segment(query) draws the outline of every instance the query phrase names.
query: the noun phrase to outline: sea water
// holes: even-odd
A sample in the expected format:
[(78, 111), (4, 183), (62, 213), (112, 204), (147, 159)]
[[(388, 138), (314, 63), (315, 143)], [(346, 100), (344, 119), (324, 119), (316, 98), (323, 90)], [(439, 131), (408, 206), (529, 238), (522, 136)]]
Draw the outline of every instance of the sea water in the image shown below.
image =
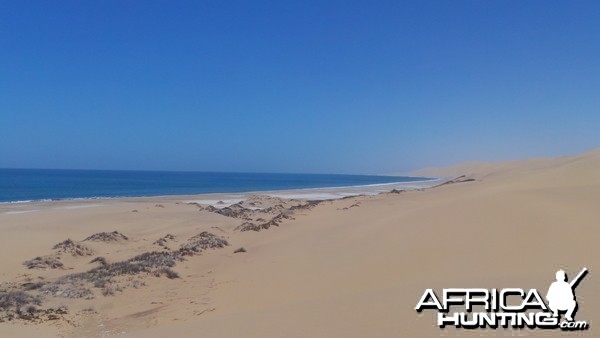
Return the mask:
[(18, 169), (0, 169), (0, 202), (18, 202), (52, 200), (151, 196), (214, 193), (227, 193), (257, 191), (337, 187), (422, 181), (428, 179), (416, 177), (359, 175), (315, 174), (251, 173), (210, 172), (134, 171), (96, 170), (19, 169)]

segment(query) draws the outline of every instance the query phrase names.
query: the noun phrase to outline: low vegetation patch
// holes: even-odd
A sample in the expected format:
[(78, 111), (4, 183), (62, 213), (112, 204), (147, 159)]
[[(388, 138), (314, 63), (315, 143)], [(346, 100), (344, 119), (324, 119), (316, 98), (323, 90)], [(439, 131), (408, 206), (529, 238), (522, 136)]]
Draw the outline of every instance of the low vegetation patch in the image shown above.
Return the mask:
[(149, 275), (159, 277), (165, 276), (170, 279), (180, 278), (178, 274), (171, 269), (179, 262), (183, 261), (185, 256), (193, 256), (207, 249), (222, 248), (228, 245), (227, 240), (208, 232), (203, 232), (190, 238), (178, 251), (154, 251), (141, 254), (124, 261), (109, 263), (102, 257), (97, 257), (89, 263), (99, 263), (100, 265), (85, 272), (70, 274), (40, 287), (40, 291), (46, 294), (60, 297), (94, 299), (93, 288), (100, 289), (101, 295), (108, 296), (121, 291), (128, 287), (138, 287), (144, 284), (137, 276)]
[(21, 288), (25, 291), (37, 290), (46, 284), (46, 282), (42, 281), (38, 281), (40, 282), (26, 282), (22, 284), (21, 283)]
[(90, 241), (107, 242), (111, 242), (126, 241), (130, 239), (126, 236), (122, 234), (117, 231), (112, 231), (114, 232), (102, 232), (94, 234), (83, 240), (86, 241)]
[(236, 218), (246, 218), (251, 215), (254, 211), (251, 209), (244, 207), (240, 201), (239, 203), (233, 204), (227, 207), (219, 208), (213, 207), (215, 206), (210, 205), (204, 209), (204, 210), (222, 215), (227, 217)]
[(43, 270), (52, 269), (63, 269), (64, 265), (57, 256), (53, 255), (47, 256), (39, 256), (27, 261), (23, 263), (28, 269), (45, 269)]
[(164, 248), (165, 249), (169, 250), (168, 243), (175, 240), (175, 236), (174, 236), (170, 234), (164, 235), (166, 236), (160, 238), (153, 243), (155, 245), (157, 245)]
[(33, 306), (37, 306), (41, 305), (41, 299), (39, 296), (35, 296), (23, 291), (9, 291), (7, 292), (0, 292), (0, 310), (7, 312), (21, 313), (26, 307)]
[(92, 291), (84, 281), (73, 277), (75, 275), (68, 275), (53, 282), (46, 284), (39, 289), (44, 294), (53, 296), (57, 297), (72, 298), (76, 298), (93, 299), (94, 295)]
[(272, 226), (278, 226), (282, 223), (284, 219), (294, 219), (287, 213), (281, 213), (274, 217), (268, 221), (264, 221), (260, 223), (246, 222), (243, 223), (239, 226), (234, 229), (244, 232), (245, 231), (259, 231), (268, 229)]
[(147, 252), (129, 259), (127, 262), (137, 264), (142, 267), (152, 269), (156, 268), (169, 267), (174, 267), (178, 261), (183, 261), (182, 255), (178, 252), (160, 252), (154, 251), (152, 252)]
[(182, 245), (178, 251), (182, 256), (189, 256), (197, 254), (204, 250), (209, 249), (222, 248), (229, 245), (226, 240), (218, 236), (208, 232), (204, 231), (199, 234), (194, 236), (189, 239), (187, 243)]
[(235, 230), (238, 230), (243, 232), (248, 231), (257, 231), (257, 232), (264, 229), (268, 229), (270, 226), (265, 223), (255, 224), (257, 223), (247, 222), (242, 223), (242, 224), (235, 228)]
[(60, 319), (65, 314), (67, 314), (67, 309), (64, 307), (44, 309), (40, 308), (42, 304), (42, 297), (22, 291), (15, 290), (11, 291), (0, 291), (0, 323), (5, 322), (17, 321), (40, 322)]
[(311, 201), (307, 201), (307, 202), (296, 205), (293, 206), (288, 209), (289, 211), (304, 210), (309, 210), (322, 203), (324, 201), (320, 201), (315, 200)]
[(53, 249), (58, 251), (59, 253), (63, 253), (70, 254), (75, 257), (86, 256), (90, 256), (94, 254), (93, 250), (81, 244), (79, 244), (70, 239), (64, 241), (55, 245)]

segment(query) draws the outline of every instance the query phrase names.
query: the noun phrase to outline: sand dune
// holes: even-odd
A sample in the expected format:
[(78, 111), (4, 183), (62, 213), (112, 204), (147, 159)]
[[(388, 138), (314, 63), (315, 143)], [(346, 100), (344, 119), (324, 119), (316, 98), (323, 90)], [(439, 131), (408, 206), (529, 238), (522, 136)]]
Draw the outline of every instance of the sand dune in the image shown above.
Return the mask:
[[(96, 207), (72, 209), (41, 208), (33, 214), (0, 214), (1, 290), (15, 289), (28, 282), (40, 280), (51, 282), (66, 274), (90, 270), (92, 257), (103, 256), (110, 262), (122, 261), (151, 250), (166, 251), (156, 241), (163, 238), (170, 251), (174, 251), (204, 230), (228, 241), (224, 248), (209, 248), (178, 263), (172, 268), (181, 278), (170, 279), (164, 276), (140, 275), (143, 285), (127, 287), (111, 296), (101, 296), (100, 289), (92, 288), (94, 299), (77, 299), (45, 296), (44, 306), (67, 305), (69, 313), (56, 320), (44, 320), (41, 324), (0, 323), (0, 336), (46, 337), (61, 336), (91, 337), (121, 334), (130, 337), (183, 337), (200, 335), (210, 337), (369, 337), (494, 336), (564, 336), (563, 332), (551, 330), (461, 330), (436, 328), (434, 312), (415, 313), (414, 307), (425, 288), (462, 287), (504, 288), (515, 287), (547, 289), (557, 269), (564, 268), (570, 276), (586, 265), (591, 272), (576, 290), (580, 308), (576, 317), (592, 323), (591, 329), (575, 335), (593, 336), (600, 311), (596, 296), (600, 291), (595, 275), (600, 265), (600, 249), (597, 243), (600, 233), (600, 149), (577, 156), (486, 164), (472, 164), (434, 171), (422, 171), (418, 175), (446, 177), (467, 175), (476, 181), (446, 185), (425, 190), (352, 197), (304, 207), (305, 202), (291, 200), (269, 201), (271, 207), (281, 204), (276, 210), (235, 213), (233, 217), (207, 210), (205, 206), (185, 203), (183, 199), (134, 199), (103, 201)], [(53, 255), (53, 246), (69, 238), (88, 247), (95, 255), (85, 257), (61, 256), (66, 269), (28, 270), (22, 263), (37, 256)], [(267, 222), (288, 210), (290, 217), (260, 231), (239, 231), (243, 222)], [(128, 240), (108, 242), (82, 241), (94, 233), (116, 231), (127, 236)], [(242, 246), (247, 252), (233, 253)]]
[(447, 167), (430, 167), (417, 170), (408, 174), (411, 176), (423, 176), (428, 177), (451, 178), (463, 175), (475, 178), (482, 178), (499, 175), (504, 173), (515, 174), (521, 173), (525, 171), (546, 170), (554, 170), (566, 164), (580, 161), (581, 160), (589, 162), (590, 165), (597, 165), (597, 159), (600, 158), (600, 149), (595, 149), (577, 156), (568, 156), (557, 158), (538, 158), (522, 160), (517, 160), (494, 162), (477, 161), (461, 163)]

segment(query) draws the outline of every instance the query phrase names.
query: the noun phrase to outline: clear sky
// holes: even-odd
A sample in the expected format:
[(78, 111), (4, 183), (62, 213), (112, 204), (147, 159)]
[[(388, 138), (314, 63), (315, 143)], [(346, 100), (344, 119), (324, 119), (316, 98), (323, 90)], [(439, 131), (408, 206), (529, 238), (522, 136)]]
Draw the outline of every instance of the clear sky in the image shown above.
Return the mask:
[(0, 167), (29, 168), (132, 169), (266, 172), (368, 173), (400, 172), (433, 165), (444, 165), (467, 160), (496, 160), (577, 153), (600, 146), (600, 1), (283, 1), (5, 1), (0, 1)]

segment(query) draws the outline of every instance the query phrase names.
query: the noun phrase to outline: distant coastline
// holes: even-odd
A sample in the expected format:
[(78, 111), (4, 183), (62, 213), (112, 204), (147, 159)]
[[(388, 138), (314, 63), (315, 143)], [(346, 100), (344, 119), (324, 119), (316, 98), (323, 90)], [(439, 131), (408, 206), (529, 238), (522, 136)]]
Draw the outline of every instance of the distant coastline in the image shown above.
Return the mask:
[(216, 194), (235, 194), (271, 191), (350, 188), (410, 183), (427, 182), (435, 180), (434, 178), (394, 176), (328, 174), (243, 173), (193, 172), (147, 171), (87, 170), (30, 169), (0, 169), (0, 204), (18, 204), (36, 202), (71, 201), (145, 197)]

